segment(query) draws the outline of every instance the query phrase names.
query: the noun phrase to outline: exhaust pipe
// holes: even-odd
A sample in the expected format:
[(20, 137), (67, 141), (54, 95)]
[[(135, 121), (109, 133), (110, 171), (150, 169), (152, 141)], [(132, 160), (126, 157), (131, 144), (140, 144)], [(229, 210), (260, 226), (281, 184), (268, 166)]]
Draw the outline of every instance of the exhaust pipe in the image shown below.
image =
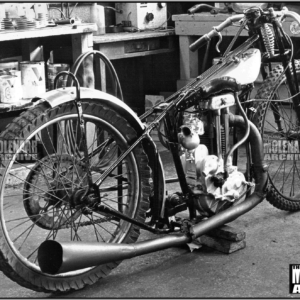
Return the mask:
[(151, 240), (149, 240), (132, 244), (113, 244), (98, 242), (100, 243), (68, 242), (60, 243), (53, 240), (47, 240), (41, 244), (38, 250), (38, 260), (41, 270), (46, 273), (53, 274), (57, 274), (95, 266), (102, 264), (131, 258), (145, 254), (165, 249), (182, 245), (191, 241), (191, 237), (181, 234), (183, 235), (171, 235)]
[[(38, 250), (38, 260), (41, 270), (46, 273), (52, 274), (56, 274), (68, 272), (116, 261), (127, 259), (161, 250), (186, 244), (215, 228), (219, 227), (239, 217), (252, 209), (264, 199), (264, 193), (267, 183), (267, 174), (265, 166), (263, 164), (263, 150), (261, 137), (256, 127), (250, 121), (250, 133), (249, 137), (251, 144), (251, 149), (255, 171), (255, 180), (256, 184), (254, 193), (241, 203), (231, 207), (226, 210), (219, 213), (202, 222), (191, 227), (189, 233), (172, 234), (155, 239), (129, 244), (90, 243), (78, 242), (66, 242), (62, 243), (52, 240), (48, 240), (42, 243)], [(230, 115), (230, 121), (231, 125), (243, 128), (245, 124), (242, 117)]]

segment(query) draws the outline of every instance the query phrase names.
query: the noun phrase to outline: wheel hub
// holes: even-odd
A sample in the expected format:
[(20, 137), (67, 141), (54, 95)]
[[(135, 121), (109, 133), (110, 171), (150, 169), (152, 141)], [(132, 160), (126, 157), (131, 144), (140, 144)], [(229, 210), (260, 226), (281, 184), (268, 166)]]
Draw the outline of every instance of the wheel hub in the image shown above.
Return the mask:
[(82, 190), (78, 186), (86, 185), (85, 174), (83, 164), (79, 161), (74, 161), (74, 158), (67, 154), (58, 155), (54, 154), (46, 157), (38, 161), (27, 176), (23, 195), (24, 201), (23, 201), (26, 212), (35, 224), (45, 229), (51, 230), (61, 228), (66, 224), (75, 220), (80, 215), (80, 211), (74, 210), (71, 204), (73, 192)]
[(98, 191), (98, 187), (96, 186), (93, 187), (88, 191), (85, 189), (80, 188), (74, 191), (70, 200), (71, 205), (72, 207), (81, 206), (81, 207), (84, 206), (91, 207), (96, 204), (100, 204), (101, 202), (100, 195)]

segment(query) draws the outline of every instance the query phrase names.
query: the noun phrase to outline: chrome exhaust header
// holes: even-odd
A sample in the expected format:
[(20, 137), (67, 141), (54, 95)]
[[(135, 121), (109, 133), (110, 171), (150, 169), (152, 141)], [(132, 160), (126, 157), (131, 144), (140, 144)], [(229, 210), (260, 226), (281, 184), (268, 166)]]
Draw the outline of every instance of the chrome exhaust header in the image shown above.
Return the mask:
[[(170, 234), (166, 236), (131, 244), (117, 244), (103, 243), (65, 242), (61, 243), (53, 240), (48, 240), (42, 243), (38, 250), (38, 260), (41, 270), (46, 273), (53, 274), (63, 273), (91, 267), (111, 262), (127, 259), (173, 247), (181, 246), (206, 233), (213, 229), (232, 221), (242, 215), (251, 210), (263, 200), (265, 196), (265, 190), (267, 183), (267, 174), (265, 166), (263, 164), (263, 150), (261, 137), (256, 127), (250, 121), (250, 133), (249, 138), (251, 142), (251, 149), (255, 171), (255, 179), (256, 185), (254, 193), (239, 204), (233, 206), (191, 227), (188, 233), (184, 233)], [(242, 117), (230, 115), (230, 121), (231, 125), (244, 128), (244, 121)]]

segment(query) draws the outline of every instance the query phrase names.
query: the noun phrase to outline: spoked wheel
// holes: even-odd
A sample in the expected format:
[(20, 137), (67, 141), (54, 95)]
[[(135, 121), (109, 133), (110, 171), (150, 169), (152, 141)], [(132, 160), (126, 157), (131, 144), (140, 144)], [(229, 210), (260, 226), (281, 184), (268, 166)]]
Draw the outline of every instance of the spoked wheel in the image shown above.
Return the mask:
[[(96, 213), (82, 205), (74, 205), (74, 195), (88, 187), (86, 167), (82, 159), (77, 116), (74, 104), (68, 103), (52, 109), (47, 109), (40, 105), (27, 111), (13, 121), (1, 135), (2, 142), (14, 140), (15, 144), (11, 158), (7, 157), (2, 160), (1, 172), (0, 241), (0, 268), (7, 276), (21, 285), (37, 291), (50, 292), (83, 288), (87, 284), (91, 284), (105, 276), (121, 262), (116, 262), (56, 275), (44, 274), (38, 265), (37, 254), (39, 245), (46, 240), (95, 242), (128, 243), (135, 242), (139, 235), (139, 229), (129, 223), (107, 214)], [(102, 204), (140, 221), (145, 220), (145, 212), (149, 208), (148, 201), (150, 189), (150, 170), (147, 164), (147, 158), (142, 148), (138, 146), (135, 151), (129, 154), (122, 162), (101, 184), (99, 191)], [(128, 144), (136, 137), (136, 132), (125, 120), (114, 111), (102, 105), (90, 101), (82, 103), (86, 124), (91, 165), (92, 178), (94, 183), (106, 169), (128, 148)], [(114, 154), (110, 156), (109, 162), (104, 164), (101, 160), (105, 159), (105, 155), (99, 155), (110, 145)], [(72, 124), (73, 142), (68, 137), (67, 124)], [(28, 165), (19, 160), (23, 154), (31, 161)], [(13, 170), (13, 166), (23, 167), (23, 173), (19, 174)]]
[[(290, 211), (300, 210), (300, 124), (297, 118), (294, 106), (292, 100), (275, 102), (269, 101), (259, 103), (256, 108), (257, 110), (253, 119), (261, 134), (263, 139), (264, 149), (264, 161), (268, 164), (269, 182), (267, 200), (274, 206), (280, 209)], [(284, 75), (278, 82), (279, 76), (283, 73), (283, 66), (277, 66), (270, 74), (258, 91), (255, 99), (282, 100), (292, 97)], [(298, 80), (300, 79), (300, 65), (299, 61), (295, 61)], [(275, 92), (272, 98), (272, 93), (275, 89)]]

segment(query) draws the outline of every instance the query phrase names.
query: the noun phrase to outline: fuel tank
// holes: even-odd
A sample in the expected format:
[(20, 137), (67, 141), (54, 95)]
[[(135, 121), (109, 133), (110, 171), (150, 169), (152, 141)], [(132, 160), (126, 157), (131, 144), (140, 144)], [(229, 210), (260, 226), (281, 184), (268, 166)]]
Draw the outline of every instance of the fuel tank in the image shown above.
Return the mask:
[(237, 80), (237, 82), (243, 85), (252, 83), (256, 80), (258, 76), (260, 71), (261, 61), (261, 53), (259, 49), (252, 48), (247, 50), (242, 54), (238, 56), (228, 65), (223, 68), (218, 72), (211, 77), (210, 80), (213, 79), (225, 76), (231, 77)]

